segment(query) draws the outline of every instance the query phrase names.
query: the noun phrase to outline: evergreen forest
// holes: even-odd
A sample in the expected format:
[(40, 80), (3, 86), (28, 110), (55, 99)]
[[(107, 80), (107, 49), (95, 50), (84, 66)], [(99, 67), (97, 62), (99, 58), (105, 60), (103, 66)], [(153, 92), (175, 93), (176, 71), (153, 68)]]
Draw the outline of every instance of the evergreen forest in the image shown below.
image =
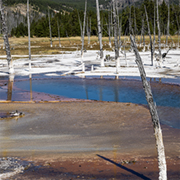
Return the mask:
[[(142, 31), (142, 25), (144, 22), (144, 30), (147, 35), (148, 32), (144, 6), (146, 6), (147, 11), (148, 15), (151, 34), (153, 34), (154, 17), (156, 21), (156, 12), (154, 16), (154, 8), (156, 4), (151, 0), (145, 0), (141, 5), (137, 6), (132, 5), (125, 8), (119, 11), (119, 26), (121, 29), (121, 35), (129, 35), (130, 33), (129, 24), (131, 23), (133, 30), (136, 35), (140, 35)], [(58, 37), (58, 22), (60, 27), (60, 37), (73, 36), (81, 36), (81, 32), (80, 25), (83, 23), (84, 11), (75, 9), (70, 12), (58, 13), (51, 13), (50, 21), (52, 29), (52, 37)], [(49, 24), (48, 15), (38, 20), (32, 20), (31, 25), (31, 36), (42, 37), (49, 37)], [(179, 5), (174, 4), (170, 4), (170, 20), (169, 31), (170, 35), (174, 35), (178, 33), (180, 18), (180, 9)], [(168, 8), (167, 4), (163, 0), (163, 2), (159, 7), (159, 11), (160, 25), (161, 33), (165, 35), (167, 32), (168, 12)], [(105, 10), (101, 10), (100, 17), (101, 15), (101, 23), (103, 36), (108, 36), (108, 30), (109, 24), (113, 29), (113, 23), (111, 20), (112, 15), (111, 11)], [(96, 11), (87, 9), (86, 29), (90, 29), (91, 35), (97, 35), (97, 24)], [(27, 36), (27, 25), (22, 23), (17, 26), (17, 28), (13, 28), (11, 32), (11, 36), (15, 36), (18, 37), (23, 36)], [(157, 34), (157, 27), (156, 32)]]

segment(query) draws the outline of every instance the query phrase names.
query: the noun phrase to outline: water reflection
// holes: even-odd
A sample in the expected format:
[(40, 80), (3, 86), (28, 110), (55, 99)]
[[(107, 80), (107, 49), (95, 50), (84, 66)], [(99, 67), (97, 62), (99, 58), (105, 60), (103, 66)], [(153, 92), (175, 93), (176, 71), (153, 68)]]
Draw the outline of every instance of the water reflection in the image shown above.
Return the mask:
[[(43, 79), (32, 79), (30, 76), (29, 81), (21, 81), (15, 82), (16, 87), (26, 90), (31, 91), (31, 100), (32, 98), (32, 83), (33, 85), (33, 91), (37, 92), (41, 92), (51, 94), (62, 96), (70, 98), (84, 99), (99, 100), (107, 101), (124, 102), (129, 102), (139, 104), (147, 104), (146, 100), (145, 95), (141, 81), (126, 80), (122, 79), (117, 80), (99, 79), (75, 79), (59, 78), (51, 79), (53, 78)], [(180, 86), (174, 85), (165, 84), (153, 81), (151, 84), (152, 89), (154, 98), (158, 106), (176, 107), (180, 108)]]
[(116, 85), (114, 87), (114, 101), (117, 102), (121, 102), (119, 100), (119, 96), (118, 85), (118, 81), (115, 81)]
[[(29, 83), (28, 88), (27, 90), (19, 89), (16, 84), (18, 83), (15, 80), (15, 76), (12, 74), (10, 74), (9, 77), (7, 85), (5, 82), (4, 86), (7, 87), (7, 91), (4, 92), (5, 88), (3, 88), (3, 89), (0, 93), (0, 95), (3, 97), (0, 97), (0, 100), (15, 101), (19, 101), (23, 100), (24, 101), (28, 100), (32, 101), (33, 100), (32, 85), (32, 74), (29, 74)], [(6, 97), (5, 97), (4, 93), (7, 94)]]
[(30, 101), (34, 100), (33, 99), (32, 88), (32, 74), (30, 72), (29, 76), (30, 86)]
[(15, 75), (11, 74), (10, 73), (8, 82), (7, 95), (7, 101), (12, 101), (12, 96), (13, 88), (14, 80), (14, 76)]
[(99, 100), (102, 101), (103, 101), (103, 96), (102, 87), (100, 85), (99, 90)]

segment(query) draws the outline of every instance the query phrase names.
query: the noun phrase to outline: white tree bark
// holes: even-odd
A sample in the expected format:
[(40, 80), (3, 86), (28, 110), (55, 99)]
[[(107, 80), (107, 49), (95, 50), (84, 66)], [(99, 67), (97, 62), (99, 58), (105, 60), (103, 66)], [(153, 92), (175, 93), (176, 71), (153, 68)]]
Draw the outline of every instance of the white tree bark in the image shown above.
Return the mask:
[(54, 46), (52, 44), (52, 37), (51, 24), (50, 19), (49, 6), (48, 9), (48, 14), (49, 22), (49, 26), (50, 40), (50, 47)]
[(88, 43), (89, 44), (90, 44), (91, 32), (91, 16), (90, 19), (89, 30)]
[[(178, 28), (178, 41), (177, 50), (179, 47), (179, 42), (180, 30), (178, 18), (177, 14), (175, 14), (176, 18), (176, 20)], [(179, 6), (180, 4), (180, 0), (179, 1)], [(172, 6), (173, 8), (174, 11), (174, 6)]]
[(98, 29), (98, 33), (100, 48), (100, 57), (102, 60), (103, 56), (103, 52), (102, 37), (102, 33), (101, 26), (100, 17), (99, 6), (99, 2), (100, 1), (96, 0), (96, 4), (97, 14), (97, 19)]
[(57, 21), (58, 33), (59, 43), (59, 47), (61, 47), (60, 32), (59, 23), (58, 19)]
[(161, 48), (161, 33), (160, 28), (159, 15), (158, 4), (158, 0), (156, 0), (157, 6), (157, 21), (158, 35), (158, 44), (159, 56), (159, 60), (161, 64), (162, 61)]
[(144, 30), (144, 17), (143, 15), (142, 22), (142, 30), (141, 30), (143, 38), (143, 53), (145, 50), (145, 43)]
[(85, 32), (86, 18), (87, 4), (87, 0), (85, 0), (85, 5), (84, 18), (83, 26), (82, 33), (82, 44), (81, 55), (83, 58), (84, 46), (84, 36)]
[(80, 25), (81, 37), (81, 42), (82, 40), (82, 24), (80, 19), (79, 12), (77, 10), (78, 15), (79, 25)]
[(153, 53), (155, 53), (155, 43), (156, 29), (156, 22), (155, 17), (156, 19), (156, 12), (155, 14), (156, 10), (156, 4), (155, 0), (154, 1), (154, 27), (153, 32), (154, 30), (153, 34), (154, 32), (153, 43)]
[(135, 8), (135, 4), (134, 0), (133, 0), (134, 8), (134, 40), (136, 43), (136, 33), (137, 29), (136, 20), (136, 15)]
[(4, 42), (5, 47), (6, 51), (8, 65), (9, 71), (10, 74), (14, 73), (13, 62), (13, 61), (11, 57), (10, 46), (8, 36), (8, 32), (6, 22), (4, 11), (4, 7), (2, 1), (3, 0), (0, 0), (0, 10), (1, 14), (2, 26), (2, 30)]
[[(109, 47), (112, 48), (111, 39), (111, 13), (112, 12), (108, 12), (108, 28), (109, 42)], [(110, 9), (108, 10), (110, 11)]]
[(31, 68), (31, 46), (30, 33), (30, 19), (29, 6), (29, 0), (27, 0), (27, 15), (28, 29), (28, 41), (29, 55), (29, 71)]
[(170, 11), (169, 0), (168, 3), (168, 15), (167, 28), (166, 41), (166, 47), (168, 44), (169, 31), (170, 17)]
[(160, 125), (159, 117), (157, 111), (156, 106), (154, 102), (150, 84), (148, 82), (146, 78), (146, 75), (142, 61), (142, 60), (137, 49), (137, 47), (133, 40), (132, 36), (130, 36), (132, 48), (133, 48), (136, 58), (136, 62), (138, 66), (141, 78), (143, 85), (144, 90), (146, 95), (146, 98), (149, 108), (153, 124), (154, 132), (155, 133), (156, 147), (158, 155), (158, 159), (159, 175), (159, 180), (167, 180), (167, 171), (165, 153), (163, 141), (162, 133)]
[(116, 6), (116, 0), (112, 0), (113, 4), (113, 18), (114, 22), (113, 20), (114, 30), (114, 38), (115, 52), (115, 59), (117, 60), (119, 56), (119, 51), (118, 40), (117, 25), (117, 21)]
[(151, 36), (149, 23), (148, 16), (146, 8), (146, 6), (144, 5), (146, 17), (147, 24), (148, 28), (148, 32), (150, 40), (151, 56), (151, 64), (153, 67), (153, 53), (152, 40)]

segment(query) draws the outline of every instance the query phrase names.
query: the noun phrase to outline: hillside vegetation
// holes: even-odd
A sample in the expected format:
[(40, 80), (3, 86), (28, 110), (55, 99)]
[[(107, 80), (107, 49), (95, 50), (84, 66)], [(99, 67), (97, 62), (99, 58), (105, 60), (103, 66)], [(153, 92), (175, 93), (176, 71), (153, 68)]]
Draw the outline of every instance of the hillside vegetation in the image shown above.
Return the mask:
[[(52, 34), (53, 38), (58, 36), (58, 32), (57, 21), (59, 22), (60, 26), (60, 31), (61, 37), (72, 36), (81, 36), (80, 25), (78, 19), (78, 13), (82, 24), (84, 15), (83, 12), (75, 9), (71, 12), (62, 14), (62, 13), (55, 14), (54, 17), (51, 17)], [(145, 14), (144, 5), (146, 6), (149, 19), (150, 29), (153, 35), (154, 17), (154, 1), (145, 0), (141, 6), (137, 7), (131, 6), (131, 19), (132, 27), (137, 35), (140, 35), (142, 31), (142, 21), (144, 18), (145, 27), (144, 25), (145, 34), (147, 34), (147, 23), (144, 14)], [(48, 16), (42, 18), (37, 21), (33, 21), (31, 25), (31, 35), (38, 37), (49, 37), (49, 27)], [(178, 34), (178, 28), (180, 20), (180, 6), (172, 4), (170, 6), (170, 35)], [(119, 15), (120, 22), (122, 22), (121, 28), (122, 28), (121, 35), (129, 35), (130, 32), (129, 27), (130, 8), (128, 7), (121, 11)], [(159, 6), (160, 24), (161, 32), (165, 35), (167, 31), (168, 8), (166, 3), (164, 2)], [(88, 25), (91, 30), (91, 35), (97, 35), (97, 27), (96, 12), (88, 10), (87, 15), (88, 21)], [(108, 27), (107, 25), (109, 20), (107, 11), (101, 11), (101, 20), (102, 26), (103, 36), (108, 36)], [(18, 37), (27, 35), (27, 26), (22, 23), (16, 28), (11, 31), (11, 35)], [(90, 20), (91, 22), (91, 28), (90, 25)], [(136, 29), (135, 26), (135, 21), (136, 23)], [(157, 33), (157, 27), (156, 30)]]
[[(61, 0), (31, 0), (29, 1), (32, 6), (34, 6), (38, 7), (40, 11), (44, 12), (47, 11), (47, 7), (49, 6), (57, 10), (64, 10), (73, 11), (71, 10), (76, 9), (83, 10), (84, 8), (85, 0), (65, 0), (67, 1)], [(8, 6), (10, 6), (21, 3), (27, 4), (27, 0), (5, 0), (5, 4)], [(88, 0), (88, 9), (91, 10), (95, 10), (96, 2), (95, 0)], [(101, 4), (105, 4), (106, 2), (103, 0), (99, 0), (100, 5)]]

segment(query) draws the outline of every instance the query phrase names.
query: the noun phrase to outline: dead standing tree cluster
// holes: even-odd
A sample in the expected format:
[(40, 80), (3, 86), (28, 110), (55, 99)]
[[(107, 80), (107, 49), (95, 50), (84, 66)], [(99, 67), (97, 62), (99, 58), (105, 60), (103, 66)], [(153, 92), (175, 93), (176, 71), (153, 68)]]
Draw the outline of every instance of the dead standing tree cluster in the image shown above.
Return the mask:
[(11, 55), (10, 46), (8, 36), (8, 32), (6, 22), (4, 10), (5, 9), (3, 5), (2, 0), (0, 0), (0, 8), (1, 14), (2, 26), (2, 30), (4, 42), (6, 51), (8, 66), (10, 75), (11, 74), (13, 74), (14, 73), (13, 62)]

